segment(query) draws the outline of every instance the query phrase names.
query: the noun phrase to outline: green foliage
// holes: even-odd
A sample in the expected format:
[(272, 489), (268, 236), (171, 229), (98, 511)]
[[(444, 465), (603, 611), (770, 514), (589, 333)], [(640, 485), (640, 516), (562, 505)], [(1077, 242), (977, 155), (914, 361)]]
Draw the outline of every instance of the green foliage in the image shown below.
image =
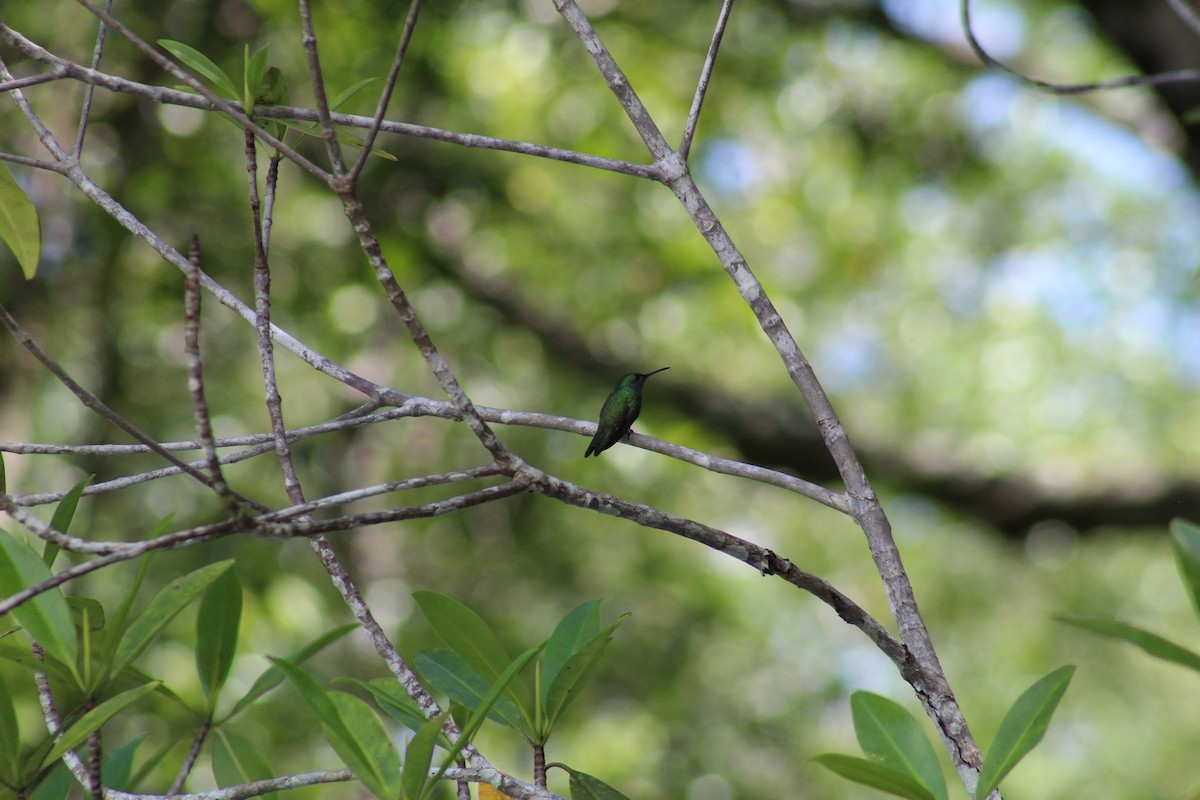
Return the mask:
[(209, 699), (209, 716), (215, 707), (217, 698), (227, 679), (236, 653), (242, 606), (242, 589), (236, 569), (230, 568), (222, 573), (205, 589), (201, 599), (196, 625), (196, 663), (202, 686)]
[(547, 766), (555, 766), (569, 773), (570, 779), (570, 788), (572, 800), (629, 800), (626, 796), (617, 790), (591, 775), (572, 769), (563, 764), (556, 763)]
[(1037, 681), (1017, 699), (1006, 714), (985, 757), (975, 792), (976, 800), (982, 800), (995, 789), (1016, 764), (1042, 740), (1051, 718), (1075, 671), (1075, 666), (1069, 665), (1055, 670)]
[(1174, 519), (1170, 526), (1171, 541), (1183, 584), (1191, 599), (1195, 613), (1200, 617), (1200, 526), (1184, 519)]
[[(259, 744), (236, 732), (219, 729), (214, 734), (212, 754), (212, 766), (215, 779), (222, 788), (269, 778), (275, 775), (262, 754)], [(274, 800), (278, 795), (272, 792), (261, 796)]]
[(284, 673), (319, 719), (322, 730), (336, 753), (366, 788), (381, 800), (395, 800), (402, 795), (400, 757), (379, 720), (363, 702), (347, 694), (326, 692), (315, 679), (299, 667), (283, 659), (271, 658), (272, 663)]
[[(77, 668), (78, 641), (69, 608), (61, 589), (55, 587), (44, 592), (17, 607), (12, 614), (29, 635), (40, 644), (47, 656), (65, 667), (78, 685), (81, 681)], [(52, 579), (49, 569), (39, 556), (23, 541), (0, 529), (0, 595), (9, 596)]]
[(851, 694), (851, 710), (858, 741), (867, 759), (835, 754), (823, 754), (812, 759), (845, 778), (912, 800), (947, 800), (945, 782), (932, 747), (916, 720), (900, 705), (886, 698), (869, 692), (860, 691)]
[[(16, 181), (6, 164), (0, 162), (0, 239), (10, 248), (20, 264), (26, 279), (31, 280), (35, 277), (40, 258), (41, 240), (40, 220), (35, 206)], [(3, 491), (3, 467), (0, 463), (0, 491)]]

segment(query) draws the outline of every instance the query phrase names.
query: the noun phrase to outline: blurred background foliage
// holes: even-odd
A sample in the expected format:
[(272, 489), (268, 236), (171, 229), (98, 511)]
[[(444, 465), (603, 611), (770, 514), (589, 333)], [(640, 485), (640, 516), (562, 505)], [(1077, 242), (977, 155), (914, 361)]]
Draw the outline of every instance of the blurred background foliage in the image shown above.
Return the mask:
[[(984, 748), (1009, 703), (1036, 677), (1067, 661), (1081, 666), (1044, 744), (1006, 782), (1006, 796), (1186, 797), (1200, 788), (1194, 708), (1200, 693), (1191, 675), (1052, 622), (1054, 613), (1110, 614), (1191, 643), (1197, 634), (1164, 537), (1168, 517), (1197, 507), (1200, 443), (1197, 193), (1180, 124), (1148, 89), (1061, 98), (1035, 92), (969, 58), (952, 2), (742, 2), (733, 11), (691, 160), (701, 185), (821, 377), (882, 495), (947, 673)], [(460, 598), (505, 633), (512, 653), (538, 642), (580, 600), (603, 597), (606, 619), (631, 610), (586, 698), (574, 707), (547, 753), (641, 798), (870, 797), (807, 762), (816, 752), (854, 750), (847, 695), (860, 688), (884, 693), (920, 712), (890, 664), (819, 602), (685, 541), (528, 495), (445, 517), (343, 534), (336, 541), (385, 627), (407, 654), (434, 643), (409, 594), (426, 587)], [(590, 419), (621, 372), (672, 367), (649, 386), (639, 430), (696, 448), (835, 480), (783, 368), (689, 219), (662, 185), (565, 164), (386, 135), (379, 143), (398, 160), (370, 159), (362, 193), (398, 277), (475, 403)], [(0, 254), (4, 302), (77, 379), (162, 441), (194, 438), (182, 353), (182, 277), (56, 176), (15, 168), (42, 213), (45, 254), (38, 278), (26, 284), (8, 253)], [(388, 116), (393, 119), (645, 161), (644, 149), (574, 36), (546, 2), (427, 2)], [(83, 164), (108, 192), (177, 248), (199, 233), (207, 272), (249, 302), (253, 260), (240, 133), (214, 116), (99, 91)], [(621, 446), (585, 463), (583, 437), (534, 429), (499, 429), (522, 458), (564, 477), (745, 535), (831, 581), (882, 619), (888, 610), (859, 531), (839, 515), (799, 498)], [(440, 391), (377, 288), (334, 196), (285, 163), (272, 242), (274, 320), (317, 350), (380, 383), (437, 398)], [(152, 584), (231, 555), (248, 589), (235, 685), (248, 686), (266, 662), (350, 617), (306, 545), (239, 538), (158, 556)], [(583, 6), (670, 140), (678, 142), (718, 4), (594, 1)], [(162, 2), (117, 2), (114, 12), (146, 39), (183, 40), (238, 76), (244, 46), (268, 46), (296, 105), (312, 107), (294, 4), (282, 0)], [(480, 463), (485, 455), (462, 425), (413, 418), (295, 445), (307, 496)], [(1112, 77), (1137, 68), (1076, 5), (1036, 0), (984, 3), (976, 11), (983, 42), (1031, 73), (1075, 81)], [(0, 339), (0, 440), (79, 443), (124, 441), (6, 339)], [(204, 331), (208, 393), (219, 436), (268, 430), (253, 330), (206, 297)], [(406, 7), (394, 1), (318, 4), (316, 21), (330, 93), (386, 71)], [(180, 526), (220, 518), (215, 498), (179, 478), (84, 500), (73, 531), (102, 539), (138, 539), (169, 512)], [(236, 721), (280, 774), (337, 763), (286, 686)], [(75, 3), (5, 2), (3, 21), (58, 54), (87, 62), (95, 25)], [(64, 490), (89, 472), (104, 480), (159, 465), (157, 460), (7, 455), (10, 492)], [(280, 350), (279, 373), (289, 427), (318, 423), (364, 401)], [(108, 735), (112, 746), (143, 730), (180, 743), (149, 789), (165, 790), (192, 733), (176, 707), (162, 701), (152, 714), (125, 717)], [(187, 613), (142, 664), (185, 696), (198, 697)], [(54, 82), (27, 91), (39, 114), (69, 142), (82, 87)], [(352, 635), (315, 662), (325, 676), (386, 674), (364, 637)], [(275, 462), (266, 457), (227, 470), (239, 492), (285, 505)], [(171, 81), (111, 33), (102, 70), (154, 84)], [(43, 155), (11, 103), (0, 104), (0, 148)], [(528, 753), (498, 730), (480, 742), (498, 764), (529, 776)], [(73, 584), (114, 604), (135, 567), (127, 563)], [(315, 787), (288, 797), (347, 796), (345, 787)], [(367, 90), (343, 110), (370, 115), (375, 100)], [(37, 69), (4, 50), (17, 75)], [(210, 786), (204, 757), (191, 785)], [(31, 694), (23, 726), (39, 722)], [(398, 502), (444, 496), (433, 489)], [(315, 139), (302, 148), (323, 162)]]

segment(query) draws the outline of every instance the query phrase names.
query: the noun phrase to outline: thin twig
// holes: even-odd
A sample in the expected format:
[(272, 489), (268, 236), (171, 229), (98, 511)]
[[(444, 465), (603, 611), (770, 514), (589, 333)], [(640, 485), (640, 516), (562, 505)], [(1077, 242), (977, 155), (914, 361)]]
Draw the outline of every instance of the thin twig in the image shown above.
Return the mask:
[(183, 787), (193, 768), (199, 755), (211, 726), (211, 719), (205, 719), (197, 730), (187, 756), (167, 793), (170, 796), (178, 796), (182, 791)]
[(349, 175), (350, 184), (356, 183), (363, 169), (373, 147), (391, 99), (407, 49), (412, 37), (421, 7), (421, 0), (411, 0), (408, 12), (395, 55), (378, 102), (375, 116), (364, 140), (360, 154)]
[[(77, 160), (81, 157), (87, 129), (90, 119), (90, 115), (94, 92), (94, 85), (88, 85), (85, 91), (76, 138), (72, 152), (73, 158)], [(108, 26), (102, 19), (98, 26), (96, 39), (91, 64), (92, 69), (98, 69), (102, 57)], [(105, 13), (111, 13), (113, 0), (105, 0)]]
[(723, 0), (722, 5), (694, 96), (682, 137), (679, 153), (685, 160), (689, 157), (701, 110), (716, 61), (717, 54), (728, 22), (734, 0)]
[(294, 163), (324, 182), (329, 182), (329, 174), (270, 133), (248, 116), (239, 104), (219, 97), (210, 89), (138, 36), (133, 31), (111, 15), (88, 0), (75, 0), (81, 5), (123, 37), (144, 55), (172, 76), (203, 96), (218, 109), (233, 118), (239, 125), (252, 131), (260, 138), (284, 154)]
[(214, 441), (212, 424), (205, 392), (200, 347), (200, 310), (201, 306), (199, 280), (200, 271), (200, 247), (198, 235), (193, 234), (189, 255), (190, 269), (185, 278), (185, 293), (184, 348), (188, 374), (188, 386), (191, 396), (198, 438), (202, 446), (212, 488), (232, 516), (238, 513), (237, 502), (224, 477)]
[[(448, 130), (396, 121), (385, 121), (379, 126), (382, 132), (443, 142), (466, 147), (497, 150), (553, 160), (644, 178), (654, 178), (658, 172), (653, 166), (532, 143)], [(113, 91), (141, 97), (157, 103), (176, 105), (204, 110), (220, 110), (204, 96), (163, 86), (154, 86), (92, 70), (56, 56), (0, 22), (0, 35), (25, 56), (49, 65), (71, 79), (98, 85)], [(320, 116), (317, 110), (286, 106), (266, 105), (255, 108), (255, 117), (265, 119), (288, 119), (303, 122), (320, 122)], [(372, 117), (331, 112), (330, 119), (339, 126), (368, 129), (375, 123)]]
[(1186, 69), (1148, 75), (1131, 75), (1105, 81), (1071, 84), (1063, 84), (1032, 78), (997, 60), (986, 51), (978, 40), (974, 31), (971, 13), (971, 0), (961, 0), (960, 11), (961, 24), (970, 47), (983, 64), (1000, 70), (1016, 78), (1022, 82), (1057, 94), (1066, 95), (1078, 94), (1099, 90), (1153, 85), (1200, 80), (1200, 69)]
[(342, 182), (340, 186), (331, 183), (331, 188), (340, 193), (352, 184), (345, 180), (347, 172), (340, 145), (336, 136), (336, 130), (331, 118), (323, 71), (320, 64), (317, 40), (313, 23), (310, 3), (306, 0), (299, 0), (299, 9), (302, 27), (302, 43), (309, 69), (310, 79), (314, 94), (322, 135), (332, 170), (333, 177)]
[(1168, 4), (1176, 13), (1192, 30), (1194, 34), (1200, 35), (1200, 16), (1192, 6), (1185, 0), (1167, 0)]
[[(99, 398), (78, 384), (58, 363), (48, 356), (24, 329), (16, 321), (0, 302), (0, 320), (10, 331), (21, 345), (45, 367), (88, 408), (123, 430), (182, 471), (211, 488), (213, 483), (208, 476), (187, 464), (168, 451), (159, 446), (156, 441), (123, 416), (112, 409)], [(266, 507), (243, 498), (238, 498), (259, 510), (266, 510)]]

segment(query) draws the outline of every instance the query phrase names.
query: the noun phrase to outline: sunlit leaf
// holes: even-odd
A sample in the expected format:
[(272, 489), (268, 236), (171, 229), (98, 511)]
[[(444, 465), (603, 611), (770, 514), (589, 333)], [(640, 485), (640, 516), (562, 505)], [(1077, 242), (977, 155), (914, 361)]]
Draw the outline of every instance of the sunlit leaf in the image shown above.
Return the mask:
[(1075, 670), (1072, 664), (1055, 670), (1037, 681), (1018, 698), (1003, 719), (991, 747), (985, 757), (976, 790), (976, 798), (985, 798), (1017, 764), (1027, 754), (1041, 741), (1056, 708), (1067, 688)]
[(824, 754), (815, 756), (812, 760), (848, 780), (875, 788), (890, 794), (912, 800), (935, 800), (928, 789), (908, 774), (893, 769), (875, 761), (852, 756), (837, 754)]
[[(19, 185), (6, 164), (0, 161), (0, 238), (12, 251), (21, 267), (26, 280), (30, 280), (35, 276), (40, 258), (41, 234), (39, 217), (35, 206)], [(0, 480), (4, 472), (0, 467)]]
[(376, 679), (370, 682), (352, 678), (338, 678), (335, 683), (349, 683), (360, 687), (371, 693), (379, 706), (389, 716), (403, 724), (414, 732), (418, 731), (427, 721), (415, 703), (395, 680), (390, 678)]
[(851, 708), (857, 739), (865, 755), (874, 762), (911, 777), (938, 800), (948, 800), (947, 788), (936, 754), (916, 719), (900, 705), (885, 697), (859, 690), (851, 695)]
[[(45, 652), (55, 658), (68, 668), (78, 685), (80, 681), (77, 669), (78, 640), (68, 605), (60, 588), (56, 587), (31, 598), (11, 612), (17, 621), (41, 646)], [(51, 578), (50, 570), (38, 555), (24, 542), (0, 529), (0, 596), (10, 596)]]
[(173, 55), (184, 64), (207, 79), (228, 98), (236, 101), (240, 100), (238, 92), (229, 76), (207, 57), (190, 46), (178, 41), (166, 39), (159, 39), (158, 44)]

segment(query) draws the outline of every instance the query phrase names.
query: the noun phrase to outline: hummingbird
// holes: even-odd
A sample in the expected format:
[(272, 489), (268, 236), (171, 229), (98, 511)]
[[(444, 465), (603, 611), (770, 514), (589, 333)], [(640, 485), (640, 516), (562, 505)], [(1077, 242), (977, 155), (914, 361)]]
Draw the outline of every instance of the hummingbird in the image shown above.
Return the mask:
[(664, 367), (648, 373), (630, 373), (623, 376), (605, 401), (601, 409), (596, 433), (585, 453), (585, 457), (599, 453), (611, 447), (625, 436), (640, 413), (644, 386), (647, 378), (670, 367)]

